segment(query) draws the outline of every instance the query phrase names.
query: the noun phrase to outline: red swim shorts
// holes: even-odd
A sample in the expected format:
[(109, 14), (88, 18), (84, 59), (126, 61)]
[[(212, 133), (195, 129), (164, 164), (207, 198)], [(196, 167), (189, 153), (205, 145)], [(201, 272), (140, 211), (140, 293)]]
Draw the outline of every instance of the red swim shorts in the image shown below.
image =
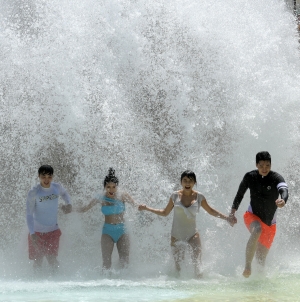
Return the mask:
[(57, 256), (58, 254), (59, 245), (59, 241), (61, 234), (60, 228), (56, 230), (51, 232), (43, 233), (35, 232), (35, 233), (38, 237), (37, 244), (35, 245), (32, 240), (30, 234), (28, 235), (29, 257), (30, 260), (41, 258), (44, 256), (49, 255)]
[(270, 249), (271, 246), (276, 233), (276, 224), (269, 226), (263, 222), (262, 222), (260, 218), (252, 213), (248, 212), (245, 212), (244, 216), (244, 220), (245, 224), (249, 231), (250, 231), (250, 226), (252, 222), (257, 221), (259, 222), (261, 226), (262, 232), (260, 236), (258, 241), (264, 246), (269, 249)]

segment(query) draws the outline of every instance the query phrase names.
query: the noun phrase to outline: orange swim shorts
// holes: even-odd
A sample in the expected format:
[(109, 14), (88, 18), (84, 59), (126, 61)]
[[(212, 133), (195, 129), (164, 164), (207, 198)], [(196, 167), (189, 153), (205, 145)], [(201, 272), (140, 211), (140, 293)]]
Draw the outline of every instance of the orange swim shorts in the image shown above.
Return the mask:
[(35, 233), (38, 237), (37, 244), (35, 245), (32, 240), (30, 234), (28, 235), (29, 257), (30, 260), (41, 258), (44, 256), (49, 255), (57, 256), (58, 254), (59, 245), (59, 241), (61, 234), (60, 228), (56, 230), (51, 232), (43, 233), (35, 232)]
[(260, 236), (258, 241), (264, 246), (269, 249), (270, 249), (271, 246), (276, 233), (276, 224), (269, 226), (263, 222), (262, 222), (260, 218), (252, 213), (251, 213), (247, 211), (244, 215), (244, 220), (245, 224), (249, 231), (250, 231), (250, 226), (252, 222), (257, 221), (259, 222), (261, 226), (262, 232)]

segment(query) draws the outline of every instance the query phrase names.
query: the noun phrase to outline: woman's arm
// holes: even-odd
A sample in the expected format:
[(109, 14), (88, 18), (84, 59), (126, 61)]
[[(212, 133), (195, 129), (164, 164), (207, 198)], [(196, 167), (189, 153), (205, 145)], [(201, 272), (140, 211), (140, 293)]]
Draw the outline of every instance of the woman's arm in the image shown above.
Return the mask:
[(219, 212), (210, 206), (205, 199), (203, 201), (202, 199), (201, 205), (206, 212), (215, 217), (221, 218), (222, 219), (228, 221), (229, 217)]
[(122, 196), (122, 201), (130, 203), (132, 206), (138, 206), (138, 205), (131, 196), (127, 193), (123, 193)]
[(97, 199), (93, 199), (89, 204), (78, 209), (77, 208), (77, 212), (78, 212), (82, 213), (87, 211), (96, 205), (99, 201)]
[(167, 205), (164, 209), (157, 209), (151, 208), (144, 204), (140, 205), (139, 205), (138, 209), (141, 211), (144, 210), (149, 211), (157, 215), (162, 216), (166, 216), (170, 213), (174, 206), (172, 198), (171, 197)]

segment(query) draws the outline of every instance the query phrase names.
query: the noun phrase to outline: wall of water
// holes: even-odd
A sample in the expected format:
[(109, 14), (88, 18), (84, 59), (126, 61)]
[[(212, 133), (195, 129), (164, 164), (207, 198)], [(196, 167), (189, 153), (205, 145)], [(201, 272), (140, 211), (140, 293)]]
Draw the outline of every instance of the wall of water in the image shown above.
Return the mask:
[[(20, 277), (30, 274), (31, 265), (27, 259), (25, 208), (26, 193), (37, 181), (37, 169), (43, 162), (54, 165), (56, 181), (62, 182), (71, 194), (75, 207), (88, 202), (96, 192), (102, 189), (102, 181), (110, 166), (114, 167), (121, 181), (121, 188), (130, 193), (138, 203), (146, 203), (154, 207), (164, 207), (174, 189), (179, 188), (180, 173), (187, 168), (194, 170), (198, 177), (197, 189), (203, 193), (212, 206), (223, 212), (228, 212), (240, 181), (245, 172), (255, 168), (255, 153), (267, 149), (272, 155), (273, 169), (285, 176), (290, 188), (291, 196), (288, 205), (278, 215), (278, 233), (270, 258), (270, 263), (282, 245), (289, 246), (290, 254), (300, 250), (295, 242), (299, 228), (297, 217), (300, 211), (298, 203), (299, 189), (299, 111), (300, 79), (298, 35), (294, 16), (283, 1), (213, 1), (175, 0), (171, 2), (139, 0), (118, 1), (94, 0), (75, 1), (57, 0), (1, 0), (0, 36), (1, 42), (0, 106), (1, 118), (1, 201), (0, 226), (2, 230), (0, 256), (0, 276)], [(170, 253), (169, 241), (172, 217), (160, 218), (149, 213), (140, 213), (128, 206), (127, 219), (131, 237), (131, 275), (164, 274), (173, 265)], [(89, 277), (101, 263), (100, 242), (100, 231), (103, 220), (98, 208), (84, 214), (59, 215), (59, 223), (63, 232), (59, 257), (66, 275)], [(239, 224), (232, 228), (201, 211), (198, 220), (204, 251), (203, 261), (205, 270), (223, 274), (234, 274), (244, 262), (244, 249), (248, 235), (242, 221), (242, 214), (248, 203), (247, 195), (238, 213)]]

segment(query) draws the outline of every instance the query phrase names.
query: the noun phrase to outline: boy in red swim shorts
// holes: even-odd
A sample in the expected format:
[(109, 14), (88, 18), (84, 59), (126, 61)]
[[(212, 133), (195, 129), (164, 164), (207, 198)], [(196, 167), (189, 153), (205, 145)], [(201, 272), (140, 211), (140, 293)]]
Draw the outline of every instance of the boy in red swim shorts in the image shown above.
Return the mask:
[(40, 183), (32, 188), (28, 193), (26, 204), (27, 219), (27, 223), (29, 231), (28, 239), (29, 251), (29, 259), (34, 260), (34, 267), (41, 267), (44, 255), (52, 268), (57, 268), (59, 264), (57, 260), (59, 245), (59, 241), (61, 233), (57, 223), (58, 203), (58, 198), (62, 197), (66, 204), (62, 206), (62, 209), (65, 214), (70, 213), (72, 209), (71, 201), (68, 192), (60, 185), (62, 184), (52, 182), (54, 169), (48, 165), (44, 165), (39, 168), (38, 173)]
[(250, 204), (247, 211), (244, 215), (244, 222), (251, 234), (246, 247), (246, 256), (245, 267), (242, 275), (247, 278), (251, 275), (251, 263), (255, 254), (259, 263), (264, 266), (266, 257), (271, 246), (276, 232), (276, 214), (277, 208), (282, 208), (286, 203), (288, 199), (288, 187), (281, 175), (271, 170), (271, 157), (268, 151), (263, 151), (256, 154), (256, 164), (257, 170), (246, 173), (240, 185), (232, 206), (229, 222), (233, 225), (236, 221), (235, 213), (239, 206), (248, 188), (250, 189)]

